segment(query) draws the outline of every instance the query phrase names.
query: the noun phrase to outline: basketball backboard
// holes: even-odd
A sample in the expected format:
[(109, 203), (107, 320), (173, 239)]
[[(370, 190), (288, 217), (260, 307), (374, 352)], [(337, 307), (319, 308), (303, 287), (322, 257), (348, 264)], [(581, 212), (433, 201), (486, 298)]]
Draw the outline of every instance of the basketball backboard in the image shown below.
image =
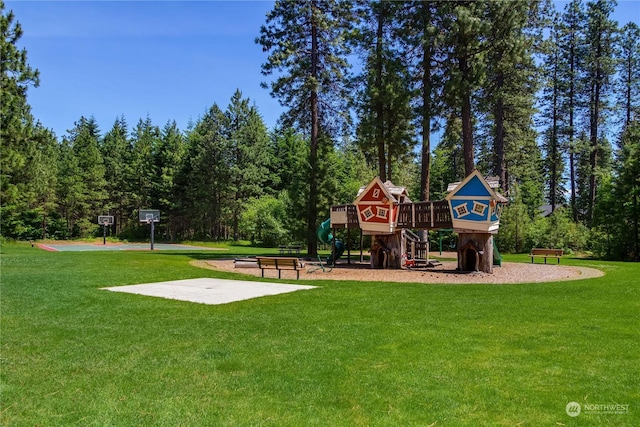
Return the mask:
[(99, 215), (97, 220), (98, 224), (103, 225), (113, 225), (114, 221), (114, 217), (109, 215)]
[(149, 209), (140, 209), (139, 212), (139, 221), (142, 222), (147, 223), (156, 222), (160, 222), (160, 212), (159, 210)]

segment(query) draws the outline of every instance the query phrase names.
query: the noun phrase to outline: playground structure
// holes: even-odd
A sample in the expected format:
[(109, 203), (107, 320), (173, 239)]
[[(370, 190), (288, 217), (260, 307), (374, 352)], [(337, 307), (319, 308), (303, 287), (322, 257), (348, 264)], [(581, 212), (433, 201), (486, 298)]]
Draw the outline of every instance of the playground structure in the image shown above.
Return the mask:
[[(396, 186), (388, 181), (384, 183), (376, 176), (368, 185), (361, 188), (353, 204), (332, 206), (329, 219), (318, 228), (318, 236), (322, 242), (332, 245), (332, 255), (327, 259), (327, 263), (334, 263), (345, 251), (345, 244), (335, 236), (338, 229), (346, 229), (348, 234), (353, 229), (359, 229), (361, 246), (363, 235), (372, 235), (371, 268), (398, 268), (416, 266), (434, 266), (437, 262), (429, 259), (429, 243), (410, 230), (453, 229), (458, 235), (457, 250), (459, 271), (480, 271), (492, 273), (494, 264), (500, 265), (501, 258), (493, 243), (493, 235), (498, 233), (500, 213), (507, 200), (493, 189), (499, 185), (496, 179), (487, 180), (475, 169), (463, 181), (450, 184), (446, 200), (413, 202), (409, 199), (406, 188)], [(350, 253), (347, 245), (348, 259), (350, 263)]]

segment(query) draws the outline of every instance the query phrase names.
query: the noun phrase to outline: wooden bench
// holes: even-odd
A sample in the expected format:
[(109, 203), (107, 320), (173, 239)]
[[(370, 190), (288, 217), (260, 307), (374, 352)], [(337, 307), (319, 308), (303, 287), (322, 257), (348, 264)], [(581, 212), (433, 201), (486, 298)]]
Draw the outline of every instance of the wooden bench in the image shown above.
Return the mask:
[(257, 258), (258, 265), (261, 270), (262, 276), (264, 279), (264, 269), (274, 269), (278, 270), (278, 278), (281, 279), (281, 270), (292, 270), (296, 271), (298, 281), (299, 279), (299, 272), (304, 266), (297, 257), (262, 257), (258, 256)]
[(279, 249), (280, 254), (284, 254), (286, 250), (287, 254), (292, 254), (295, 250), (296, 254), (300, 254), (301, 246), (302, 245), (281, 245), (280, 244)]
[(558, 265), (563, 254), (563, 249), (551, 249), (533, 248), (530, 254), (531, 258), (531, 262), (534, 263), (534, 257), (544, 257), (545, 265), (547, 262), (547, 258), (556, 258)]

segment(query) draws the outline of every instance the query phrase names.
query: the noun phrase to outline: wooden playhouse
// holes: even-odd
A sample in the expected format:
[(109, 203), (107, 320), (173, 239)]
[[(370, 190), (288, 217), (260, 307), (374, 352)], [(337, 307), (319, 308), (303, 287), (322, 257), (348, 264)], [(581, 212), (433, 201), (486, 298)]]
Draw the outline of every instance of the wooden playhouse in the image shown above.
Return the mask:
[(384, 183), (376, 176), (369, 184), (361, 188), (354, 202), (358, 218), (359, 226), (363, 234), (368, 234), (373, 236), (371, 252), (371, 264), (373, 268), (380, 267), (400, 268), (404, 251), (402, 235), (402, 228), (397, 227), (401, 203), (411, 203), (405, 187), (396, 186), (389, 181)]
[(493, 269), (494, 254), (493, 235), (498, 233), (500, 221), (500, 213), (507, 200), (493, 189), (499, 186), (497, 180), (485, 180), (477, 169), (476, 169), (461, 182), (450, 184), (448, 190), (450, 191), (446, 197), (451, 211), (453, 229), (458, 235), (458, 269), (464, 271), (481, 271), (491, 273)]

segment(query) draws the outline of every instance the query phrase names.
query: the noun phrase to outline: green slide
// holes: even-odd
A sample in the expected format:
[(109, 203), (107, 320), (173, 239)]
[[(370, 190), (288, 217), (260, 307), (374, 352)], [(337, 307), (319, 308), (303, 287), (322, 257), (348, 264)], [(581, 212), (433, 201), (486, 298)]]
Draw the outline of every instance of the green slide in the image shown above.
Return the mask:
[(331, 228), (330, 219), (325, 220), (317, 230), (317, 235), (319, 240), (323, 243), (332, 245), (332, 247), (335, 247), (335, 250), (332, 249), (332, 254), (327, 258), (326, 263), (329, 264), (335, 264), (335, 261), (341, 257), (344, 252), (346, 248), (345, 244), (339, 239), (335, 238), (331, 232)]
[(502, 256), (499, 252), (497, 247), (494, 242), (493, 249), (493, 265), (501, 266), (502, 264)]

